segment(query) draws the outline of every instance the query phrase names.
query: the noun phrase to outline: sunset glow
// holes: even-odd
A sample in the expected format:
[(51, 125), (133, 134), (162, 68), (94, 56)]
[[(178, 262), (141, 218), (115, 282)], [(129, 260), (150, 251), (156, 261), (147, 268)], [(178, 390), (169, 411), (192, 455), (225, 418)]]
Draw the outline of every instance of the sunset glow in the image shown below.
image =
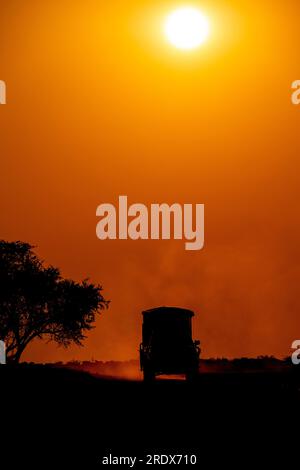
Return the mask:
[[(27, 0), (25, 9), (22, 2), (1, 2), (2, 17), (0, 78), (6, 85), (6, 105), (0, 105), (1, 145), (1, 238), (10, 241), (19, 240), (31, 243), (40, 259), (60, 269), (63, 276), (78, 281), (86, 278), (103, 286), (105, 299), (111, 300), (109, 308), (100, 315), (82, 347), (58, 348), (55, 343), (37, 340), (30, 343), (23, 356), (25, 361), (43, 362), (81, 360), (125, 361), (137, 358), (141, 335), (141, 310), (164, 305), (183, 306), (196, 312), (193, 335), (201, 340), (204, 357), (242, 357), (262, 355), (286, 356), (293, 341), (300, 332), (298, 284), (300, 221), (298, 215), (300, 152), (300, 104), (296, 106), (300, 97), (298, 56), (300, 1), (287, 10), (268, 2), (218, 0), (214, 2), (152, 2), (143, 0), (104, 2), (59, 2)], [(144, 204), (150, 212), (151, 204), (205, 204), (205, 244), (202, 250), (186, 251), (182, 239), (122, 239), (100, 240), (96, 235), (96, 208), (105, 202), (119, 208), (118, 195), (127, 195), (129, 204)], [(176, 13), (188, 7), (205, 17), (209, 28), (201, 43), (180, 41), (180, 30), (172, 29)]]

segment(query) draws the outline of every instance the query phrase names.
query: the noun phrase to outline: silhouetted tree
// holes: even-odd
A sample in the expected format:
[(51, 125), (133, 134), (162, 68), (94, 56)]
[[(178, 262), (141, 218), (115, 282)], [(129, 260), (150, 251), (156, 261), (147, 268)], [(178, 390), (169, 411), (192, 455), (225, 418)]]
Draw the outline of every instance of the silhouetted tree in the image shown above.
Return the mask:
[(72, 343), (81, 345), (87, 331), (91, 330), (97, 314), (109, 304), (102, 295), (102, 287), (85, 280), (79, 283), (72, 280), (62, 278), (58, 269), (51, 266), (45, 267), (42, 261), (36, 256), (31, 245), (19, 241), (15, 242), (2, 241), (0, 243), (0, 339), (6, 341), (7, 360), (18, 362), (24, 350), (33, 339), (45, 337), (66, 347)]

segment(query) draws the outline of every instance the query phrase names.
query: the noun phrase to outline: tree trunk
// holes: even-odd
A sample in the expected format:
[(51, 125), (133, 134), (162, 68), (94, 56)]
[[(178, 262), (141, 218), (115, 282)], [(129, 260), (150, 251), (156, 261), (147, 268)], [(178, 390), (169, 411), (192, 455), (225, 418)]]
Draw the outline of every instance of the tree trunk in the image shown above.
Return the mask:
[(12, 355), (9, 359), (11, 362), (19, 364), (21, 356), (26, 346), (22, 345), (21, 347), (20, 345), (14, 355)]

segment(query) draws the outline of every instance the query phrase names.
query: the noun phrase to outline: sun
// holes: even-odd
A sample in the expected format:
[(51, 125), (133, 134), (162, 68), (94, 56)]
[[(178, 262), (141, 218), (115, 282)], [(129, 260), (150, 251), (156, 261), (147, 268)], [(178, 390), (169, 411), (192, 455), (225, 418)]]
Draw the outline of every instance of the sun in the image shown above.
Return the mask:
[(165, 23), (165, 34), (169, 42), (178, 49), (187, 50), (193, 49), (203, 44), (208, 37), (210, 30), (209, 22), (205, 15), (198, 9), (193, 7), (182, 7), (175, 10), (171, 13), (168, 16)]

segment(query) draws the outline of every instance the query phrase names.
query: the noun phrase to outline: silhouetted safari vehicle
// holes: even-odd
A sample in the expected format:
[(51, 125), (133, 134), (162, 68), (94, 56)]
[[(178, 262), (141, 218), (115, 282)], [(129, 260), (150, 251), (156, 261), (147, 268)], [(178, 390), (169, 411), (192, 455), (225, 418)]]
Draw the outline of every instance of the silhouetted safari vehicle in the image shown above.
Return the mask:
[(142, 342), (140, 346), (140, 361), (141, 369), (144, 374), (144, 380), (149, 381), (154, 379), (156, 375), (165, 374), (185, 374), (187, 379), (193, 379), (198, 375), (200, 350), (199, 346), (200, 341), (193, 341), (192, 336), (192, 318), (195, 314), (190, 310), (174, 307), (159, 307), (152, 309), (143, 311)]

